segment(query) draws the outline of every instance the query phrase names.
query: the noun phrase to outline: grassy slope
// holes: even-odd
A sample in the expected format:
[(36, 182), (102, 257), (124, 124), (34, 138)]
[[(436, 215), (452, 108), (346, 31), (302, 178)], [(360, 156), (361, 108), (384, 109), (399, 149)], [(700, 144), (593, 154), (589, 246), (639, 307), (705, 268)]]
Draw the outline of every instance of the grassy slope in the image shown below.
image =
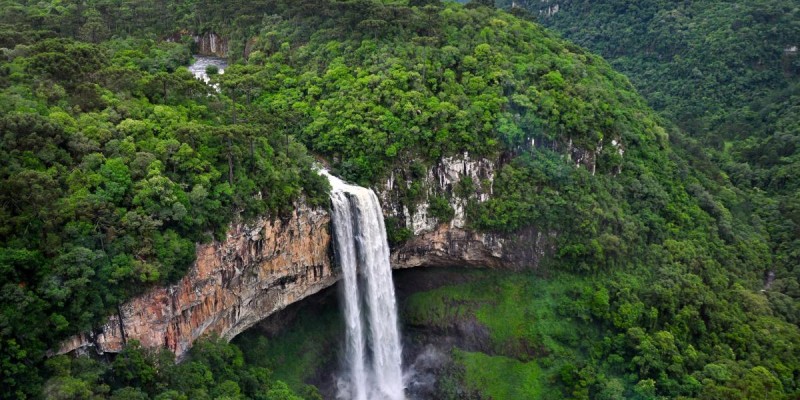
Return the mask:
[(455, 351), (456, 361), (464, 365), (466, 372), (465, 377), (469, 388), (477, 391), (487, 397), (494, 399), (528, 399), (541, 398), (543, 392), (542, 369), (536, 361), (524, 362), (504, 356), (492, 356), (478, 352), (471, 352)]
[[(662, 386), (662, 381), (639, 380), (637, 374), (646, 361), (643, 357), (653, 357), (652, 351), (667, 354), (674, 351), (670, 333), (658, 332), (653, 341), (641, 338), (636, 327), (619, 336), (609, 324), (610, 319), (616, 326), (629, 326), (634, 322), (623, 319), (644, 305), (640, 303), (613, 304), (609, 305), (608, 291), (617, 288), (635, 292), (644, 289), (641, 279), (627, 272), (587, 277), (562, 272), (545, 278), (530, 272), (519, 273), (485, 270), (464, 270), (467, 277), (434, 289), (427, 288), (409, 295), (400, 303), (402, 324), (406, 332), (423, 333), (422, 339), (434, 341), (437, 335), (455, 335), (450, 328), (464, 321), (474, 321), (488, 330), (484, 352), (455, 348), (451, 353), (455, 368), (443, 368), (439, 377), (441, 398), (456, 398), (476, 394), (482, 398), (505, 399), (538, 398), (550, 399), (573, 398), (654, 398), (655, 392), (647, 385)], [(258, 333), (250, 332), (235, 342), (245, 352), (248, 362), (273, 369), (275, 378), (287, 381), (298, 391), (307, 383), (332, 359), (330, 349), (338, 347), (341, 340), (341, 328), (333, 302), (323, 314), (301, 312), (299, 320), (282, 334), (269, 340), (258, 338)], [(700, 392), (702, 398), (748, 396), (747, 380), (753, 378), (752, 374), (738, 377), (727, 371), (735, 370), (726, 360), (720, 360), (687, 378), (700, 385), (712, 385), (711, 379), (729, 379), (736, 391)], [(758, 351), (763, 358), (776, 354), (791, 355), (793, 328), (774, 316), (748, 322), (761, 337), (770, 338), (771, 350)], [(441, 270), (425, 270), (412, 271), (419, 276), (404, 289), (412, 291), (426, 280), (445, 282), (449, 275), (440, 275)], [(742, 299), (748, 309), (763, 307), (762, 300), (742, 290)], [(619, 350), (620, 342), (637, 341), (639, 350), (632, 355)], [(642, 309), (639, 324), (648, 326), (653, 310)], [(781, 398), (771, 391), (768, 398)], [(759, 341), (750, 342), (749, 346), (760, 346)]]
[(465, 368), (465, 385), (478, 391), (482, 395), (497, 399), (559, 397), (561, 393), (548, 384), (547, 377), (555, 373), (562, 360), (584, 358), (588, 350), (587, 344), (597, 340), (595, 330), (582, 321), (570, 318), (568, 308), (564, 306), (564, 300), (570, 296), (567, 292), (582, 284), (582, 280), (567, 276), (544, 279), (529, 273), (508, 274), (507, 272), (479, 271), (480, 278), (472, 282), (445, 286), (432, 290), (413, 294), (403, 303), (402, 314), (405, 323), (424, 328), (445, 328), (461, 320), (474, 318), (489, 329), (493, 355), (455, 350), (455, 361)]
[(489, 329), (494, 350), (500, 353), (511, 353), (517, 357), (525, 357), (525, 352), (530, 354), (560, 352), (565, 350), (565, 343), (568, 347), (579, 346), (581, 339), (573, 321), (559, 317), (559, 305), (570, 285), (578, 282), (557, 278), (544, 280), (531, 274), (514, 274), (480, 271), (481, 279), (468, 283), (445, 286), (431, 291), (416, 293), (405, 302), (403, 309), (403, 318), (408, 324), (443, 328), (461, 319), (475, 318)]

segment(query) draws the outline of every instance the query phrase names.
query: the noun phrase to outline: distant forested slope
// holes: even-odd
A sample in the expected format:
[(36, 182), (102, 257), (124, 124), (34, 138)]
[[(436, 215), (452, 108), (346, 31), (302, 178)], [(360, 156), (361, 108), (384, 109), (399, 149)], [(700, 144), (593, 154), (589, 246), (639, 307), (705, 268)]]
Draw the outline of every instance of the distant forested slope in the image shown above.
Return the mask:
[[(800, 259), (800, 100), (800, 7), (797, 2), (772, 0), (746, 1), (703, 1), (681, 2), (653, 0), (633, 2), (611, 0), (603, 1), (566, 1), (524, 2), (515, 3), (526, 8), (544, 24), (560, 32), (567, 38), (603, 55), (620, 71), (627, 75), (653, 108), (661, 112), (686, 133), (683, 146), (698, 165), (708, 169), (720, 181), (729, 181), (749, 194), (754, 207), (773, 209), (772, 216), (765, 221), (780, 270), (778, 290), (797, 299), (800, 294), (797, 287)], [(503, 6), (510, 6), (510, 2), (501, 1)]]

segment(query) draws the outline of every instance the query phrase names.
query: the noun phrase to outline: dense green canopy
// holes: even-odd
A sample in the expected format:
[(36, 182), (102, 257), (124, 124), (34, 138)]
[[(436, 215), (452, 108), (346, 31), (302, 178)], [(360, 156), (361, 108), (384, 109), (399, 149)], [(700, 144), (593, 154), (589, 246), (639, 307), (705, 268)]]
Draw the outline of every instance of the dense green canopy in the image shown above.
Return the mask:
[[(773, 398), (798, 395), (800, 333), (796, 300), (781, 292), (761, 292), (767, 271), (786, 272), (785, 263), (772, 255), (768, 221), (775, 220), (774, 201), (750, 195), (698, 166), (697, 157), (669, 143), (679, 133), (649, 109), (625, 77), (613, 71), (604, 60), (530, 22), (479, 3), (464, 6), (427, 1), (397, 2), (362, 0), (219, 2), (41, 2), (34, 4), (4, 0), (0, 22), (0, 106), (0, 356), (3, 398), (48, 395), (66, 397), (161, 398), (243, 397), (293, 398), (286, 386), (268, 379), (266, 370), (244, 364), (236, 348), (211, 341), (194, 351), (193, 362), (173, 366), (170, 361), (132, 346), (107, 366), (82, 359), (44, 361), (45, 352), (69, 335), (95, 327), (124, 300), (146, 288), (178, 280), (193, 260), (195, 243), (221, 237), (230, 222), (259, 215), (278, 217), (298, 201), (326, 205), (327, 183), (312, 170), (312, 154), (325, 160), (342, 176), (365, 185), (381, 182), (393, 171), (411, 182), (401, 194), (406, 205), (427, 200), (440, 222), (453, 217), (448, 200), (459, 196), (467, 202), (468, 224), (474, 229), (511, 234), (530, 228), (550, 233), (556, 250), (537, 270), (570, 277), (561, 315), (578, 317), (591, 332), (584, 347), (532, 362), (557, 363), (545, 379), (558, 396), (594, 398), (608, 390), (628, 396), (742, 397), (757, 391)], [(420, 173), (442, 157), (465, 152), (498, 161), (492, 199), (480, 204), (473, 193), (476, 182), (461, 181), (458, 190), (426, 198)], [(233, 65), (214, 78), (220, 93), (192, 78), (186, 68), (192, 41), (165, 42), (177, 32), (213, 30), (229, 39)], [(522, 310), (536, 304), (535, 292), (512, 290)], [(401, 220), (390, 224), (395, 244), (409, 236)], [(521, 357), (514, 346), (497, 350), (506, 357)], [(571, 159), (573, 151), (591, 156), (582, 162)], [(537, 344), (557, 348), (549, 339)], [(497, 320), (482, 320), (493, 329)]]
[[(774, 289), (798, 299), (797, 284), (800, 256), (800, 134), (800, 54), (797, 50), (800, 36), (800, 8), (797, 3), (778, 0), (734, 1), (701, 1), (681, 2), (654, 0), (631, 2), (615, 0), (597, 1), (567, 0), (558, 2), (560, 10), (551, 16), (540, 15), (541, 22), (562, 33), (568, 38), (601, 54), (630, 78), (652, 106), (685, 131), (680, 144), (696, 167), (707, 170), (710, 177), (719, 182), (730, 182), (743, 191), (752, 205), (738, 212), (747, 213), (752, 208), (769, 209), (764, 218), (766, 232), (776, 260), (777, 283)], [(552, 7), (551, 3), (523, 2), (524, 6), (536, 14), (543, 7)]]

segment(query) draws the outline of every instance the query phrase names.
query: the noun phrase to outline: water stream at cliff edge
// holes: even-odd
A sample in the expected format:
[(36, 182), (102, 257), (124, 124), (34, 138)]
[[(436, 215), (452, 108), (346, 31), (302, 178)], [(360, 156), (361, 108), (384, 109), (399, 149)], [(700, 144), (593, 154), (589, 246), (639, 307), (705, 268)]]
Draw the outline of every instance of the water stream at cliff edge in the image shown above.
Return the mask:
[(337, 385), (339, 398), (357, 400), (401, 400), (405, 399), (401, 362), (401, 349), (395, 296), (389, 257), (389, 249), (380, 204), (373, 190), (348, 184), (322, 170), (331, 183), (332, 218), (337, 261), (342, 268), (343, 300), (346, 335), (345, 349), (347, 372)]

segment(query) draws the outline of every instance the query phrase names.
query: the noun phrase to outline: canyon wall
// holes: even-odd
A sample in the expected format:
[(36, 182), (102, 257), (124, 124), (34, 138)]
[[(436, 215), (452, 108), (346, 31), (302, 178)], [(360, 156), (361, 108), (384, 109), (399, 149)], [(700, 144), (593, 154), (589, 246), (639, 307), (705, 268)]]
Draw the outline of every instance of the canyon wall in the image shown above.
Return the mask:
[[(196, 339), (205, 334), (215, 334), (229, 340), (271, 314), (334, 284), (340, 278), (340, 272), (332, 263), (330, 227), (330, 216), (327, 211), (299, 205), (290, 218), (282, 220), (258, 220), (252, 224), (233, 224), (224, 241), (198, 245), (196, 261), (184, 278), (174, 285), (153, 289), (122, 305), (106, 324), (92, 331), (74, 337), (62, 344), (57, 353), (78, 351), (119, 352), (127, 340), (138, 340), (145, 348), (167, 347), (180, 359)], [(512, 237), (471, 231), (466, 226), (465, 210), (466, 200), (487, 201), (491, 193), (496, 161), (470, 158), (466, 153), (456, 157), (444, 158), (427, 170), (422, 182), (425, 192), (422, 200), (410, 208), (400, 201), (400, 185), (411, 185), (410, 181), (392, 177), (377, 190), (386, 216), (399, 219), (415, 234), (412, 238), (392, 251), (391, 262), (394, 269), (427, 266), (456, 266), (519, 269), (536, 267), (543, 256), (551, 251), (551, 235), (531, 229), (516, 234)], [(430, 196), (447, 198), (455, 216), (449, 222), (441, 222), (427, 212)], [(456, 184), (467, 177), (475, 184), (467, 199), (454, 195)]]
[(73, 337), (62, 345), (58, 353), (93, 349), (99, 353), (120, 351), (127, 340), (135, 339), (148, 348), (167, 347), (180, 358), (190, 348), (193, 341), (204, 334), (214, 333), (229, 340), (272, 313), (334, 284), (340, 278), (331, 263), (329, 226), (330, 218), (326, 211), (301, 206), (286, 220), (259, 220), (249, 225), (237, 224), (231, 227), (225, 241), (198, 245), (196, 261), (184, 278), (174, 285), (153, 289), (122, 305), (117, 313), (109, 318), (107, 323), (94, 331)]
[(164, 38), (165, 41), (170, 42), (181, 42), (184, 37), (191, 37), (196, 46), (195, 51), (198, 55), (224, 58), (228, 57), (229, 49), (229, 43), (228, 39), (213, 32), (207, 32), (200, 34), (192, 33), (186, 30), (178, 31)]
[[(394, 172), (379, 191), (386, 216), (399, 219), (414, 235), (410, 240), (392, 251), (392, 264), (394, 269), (425, 266), (447, 266), (500, 268), (518, 270), (536, 267), (547, 252), (552, 250), (548, 240), (553, 236), (530, 228), (516, 234), (512, 237), (493, 233), (477, 232), (467, 228), (466, 207), (468, 201), (486, 202), (492, 194), (495, 173), (499, 160), (471, 157), (468, 152), (456, 156), (443, 158), (425, 171), (425, 176), (419, 179), (425, 189), (422, 200), (411, 207), (402, 203), (401, 186), (411, 187), (412, 181), (399, 178), (401, 171)], [(430, 199), (435, 196), (446, 199), (453, 211), (453, 219), (444, 223), (429, 214)], [(457, 187), (464, 180), (469, 180), (471, 189), (468, 194), (460, 193)]]
[(224, 58), (228, 56), (228, 40), (212, 32), (207, 32), (201, 35), (194, 35), (193, 39), (197, 46), (197, 53), (206, 56), (215, 56)]

